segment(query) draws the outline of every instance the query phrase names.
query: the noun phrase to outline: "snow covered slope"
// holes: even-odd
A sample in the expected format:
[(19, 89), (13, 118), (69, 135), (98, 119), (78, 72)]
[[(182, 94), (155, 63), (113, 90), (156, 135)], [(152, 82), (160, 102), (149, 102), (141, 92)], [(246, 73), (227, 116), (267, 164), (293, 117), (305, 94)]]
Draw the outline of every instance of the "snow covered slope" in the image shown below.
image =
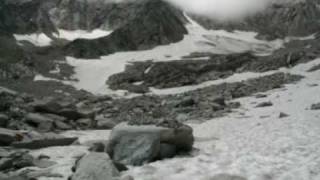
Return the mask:
[[(287, 85), (283, 88), (266, 92), (267, 97), (263, 98), (249, 97), (233, 100), (241, 102), (242, 107), (224, 117), (208, 121), (201, 124), (189, 124), (194, 128), (195, 142), (195, 150), (191, 156), (180, 157), (156, 162), (139, 167), (130, 167), (129, 171), (123, 172), (123, 176), (131, 175), (137, 180), (183, 180), (187, 179), (198, 180), (211, 180), (215, 175), (223, 173), (241, 176), (249, 180), (320, 180), (320, 158), (319, 154), (320, 146), (320, 111), (309, 110), (312, 104), (320, 102), (320, 71), (308, 72), (310, 68), (320, 64), (320, 58), (315, 60), (305, 64), (301, 64), (284, 72), (301, 75), (306, 77), (296, 84)], [(70, 169), (77, 157), (88, 152), (84, 145), (86, 141), (108, 138), (110, 131), (73, 131), (65, 132), (64, 135), (72, 137), (76, 136), (80, 138), (81, 146), (55, 147), (38, 150), (33, 152), (35, 156), (41, 154), (49, 155), (58, 164), (48, 169), (49, 171), (64, 174), (63, 178), (41, 178), (41, 180), (65, 180), (71, 173)], [(258, 103), (271, 101), (273, 106), (261, 108), (256, 107)], [(279, 118), (280, 113), (287, 113), (287, 117)], [(249, 76), (241, 79), (249, 79)]]
[(122, 72), (127, 64), (131, 62), (152, 60), (153, 61), (163, 61), (180, 60), (184, 56), (190, 55), (192, 53), (198, 52), (218, 54), (225, 54), (238, 53), (250, 51), (258, 55), (267, 55), (282, 47), (284, 40), (266, 41), (255, 39), (256, 33), (252, 32), (244, 32), (240, 31), (230, 32), (219, 30), (207, 30), (202, 27), (191, 19), (188, 18), (189, 22), (186, 26), (188, 30), (188, 33), (182, 41), (168, 45), (159, 46), (151, 50), (139, 51), (122, 52), (104, 56), (99, 59), (92, 59), (88, 60), (84, 59), (78, 59), (71, 57), (67, 57), (67, 63), (75, 68), (74, 78), (79, 80), (74, 82), (70, 82), (63, 81), (63, 83), (72, 85), (78, 89), (83, 89), (95, 94), (108, 94), (117, 93), (110, 90), (106, 84), (107, 78), (114, 74)]
[[(202, 180), (208, 180), (215, 175), (223, 173), (239, 175), (252, 180), (320, 180), (320, 158), (319, 154), (320, 146), (320, 112), (309, 110), (312, 104), (320, 102), (320, 87), (313, 84), (319, 84), (320, 80), (320, 71), (306, 73), (313, 65), (320, 64), (320, 59), (317, 59), (312, 62), (300, 65), (289, 72), (303, 75), (307, 77), (297, 84), (289, 85), (282, 89), (275, 90), (265, 93), (269, 96), (260, 100), (254, 97), (243, 98), (235, 101), (241, 101), (242, 108), (225, 117), (213, 120), (197, 125), (193, 125), (196, 141), (195, 147), (200, 150), (192, 158), (184, 157), (157, 162), (140, 167), (132, 168), (127, 174), (133, 175), (135, 179), (144, 180), (162, 180), (166, 179), (175, 180), (193, 179)], [(271, 101), (275, 106), (261, 108), (255, 108), (258, 103)], [(290, 116), (283, 118), (278, 118), (281, 112), (288, 114)]]

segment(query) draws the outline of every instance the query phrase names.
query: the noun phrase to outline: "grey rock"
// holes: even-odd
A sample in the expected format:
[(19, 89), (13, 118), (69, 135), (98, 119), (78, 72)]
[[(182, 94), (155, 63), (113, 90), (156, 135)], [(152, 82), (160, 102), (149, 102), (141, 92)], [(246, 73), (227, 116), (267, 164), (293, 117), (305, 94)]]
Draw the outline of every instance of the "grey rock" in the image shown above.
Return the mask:
[(0, 114), (0, 127), (6, 127), (8, 123), (9, 119), (9, 117), (8, 116), (4, 114)]
[(285, 118), (289, 116), (289, 115), (283, 112), (282, 112), (279, 114), (279, 118)]
[(192, 128), (188, 126), (182, 124), (176, 123), (165, 123), (163, 122), (157, 126), (153, 125), (144, 125), (140, 126), (136, 125), (129, 125), (126, 123), (122, 123), (116, 126), (112, 131), (109, 143), (107, 149), (107, 151), (110, 156), (115, 162), (119, 162), (126, 165), (141, 165), (144, 163), (150, 162), (165, 157), (172, 157), (174, 151), (176, 156), (176, 153), (184, 151), (191, 151), (194, 139), (192, 132)]
[[(75, 142), (78, 138), (74, 138), (64, 137), (64, 136), (52, 133), (42, 133), (44, 134), (39, 134), (35, 136), (28, 139), (26, 138), (22, 141), (12, 143), (11, 146), (16, 148), (31, 149), (37, 149), (54, 146), (66, 146), (70, 145)], [(28, 134), (24, 136), (27, 137), (31, 137)]]
[(258, 94), (254, 97), (259, 98), (266, 98), (268, 96), (265, 94)]
[(28, 113), (25, 118), (27, 123), (38, 128), (38, 130), (42, 131), (47, 132), (53, 129), (53, 119), (50, 118), (42, 115), (41, 114), (33, 113)]
[(273, 103), (271, 102), (264, 102), (260, 103), (256, 106), (257, 108), (268, 107), (273, 106)]
[(33, 162), (34, 166), (41, 168), (47, 168), (52, 166), (58, 163), (45, 159), (41, 159), (37, 158), (38, 159), (34, 159)]
[(84, 118), (80, 119), (79, 118), (76, 122), (79, 127), (87, 129), (87, 128), (91, 128), (93, 126), (93, 122), (92, 119)]
[(5, 156), (4, 157), (0, 156), (0, 171), (6, 171), (10, 170), (12, 171), (20, 169), (26, 167), (34, 166), (33, 159), (33, 157), (25, 151), (13, 150), (8, 150), (7, 153), (9, 153)]
[(122, 136), (121, 136), (113, 147), (112, 159), (116, 162), (127, 165), (141, 165), (145, 163), (153, 161), (157, 156), (159, 154), (160, 146), (160, 138), (157, 134), (147, 133), (140, 133), (138, 134), (130, 134)]
[(240, 176), (227, 174), (219, 174), (207, 180), (246, 180), (248, 179)]
[(125, 165), (118, 162), (113, 161), (114, 166), (116, 167), (119, 172), (128, 170), (128, 169)]
[(141, 9), (132, 20), (117, 29), (111, 34), (109, 36), (100, 38), (93, 40), (78, 39), (70, 43), (63, 49), (67, 55), (83, 58), (94, 58), (120, 51), (141, 50), (150, 49), (159, 45), (163, 45), (182, 40), (184, 35), (188, 33), (184, 25), (187, 21), (182, 12), (163, 1), (157, 0), (152, 1), (144, 0), (139, 2), (139, 9)]
[(114, 121), (114, 120), (110, 118), (106, 118), (102, 116), (100, 116), (95, 119), (96, 123), (96, 128), (99, 129), (111, 129), (115, 127), (117, 123), (115, 122)]
[(311, 107), (311, 110), (320, 110), (320, 103), (315, 103), (317, 104), (313, 104)]
[(105, 179), (111, 180), (115, 180), (119, 177), (119, 173), (115, 166), (114, 166), (112, 161), (106, 153), (91, 153), (81, 158), (78, 162), (75, 169), (76, 169), (75, 173), (72, 175), (71, 180), (107, 180)]
[(16, 131), (11, 130), (2, 128), (0, 128), (0, 146), (7, 146), (11, 144), (15, 141), (17, 140), (17, 138), (18, 132)]
[(57, 121), (53, 121), (55, 122), (53, 123), (55, 128), (59, 130), (71, 130), (72, 128), (72, 126), (62, 121), (55, 120)]
[(89, 151), (96, 152), (105, 152), (106, 148), (106, 144), (103, 142), (95, 142), (90, 146)]
[(159, 158), (161, 159), (172, 158), (177, 154), (176, 150), (177, 151), (175, 146), (170, 144), (162, 143), (160, 146), (160, 153)]

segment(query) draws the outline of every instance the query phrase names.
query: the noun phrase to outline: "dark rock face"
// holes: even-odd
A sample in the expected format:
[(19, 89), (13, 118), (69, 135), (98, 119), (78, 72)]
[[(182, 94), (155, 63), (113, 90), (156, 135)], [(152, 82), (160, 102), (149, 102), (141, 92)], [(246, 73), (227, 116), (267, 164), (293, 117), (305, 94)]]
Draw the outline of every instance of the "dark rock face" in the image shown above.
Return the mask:
[[(27, 1), (21, 0), (13, 1), (9, 0), (5, 0), (1, 2), (0, 7), (1, 14), (0, 15), (0, 21), (3, 23), (0, 27), (4, 25), (4, 30), (13, 33), (21, 34), (37, 32), (41, 32), (50, 33), (55, 32), (55, 26), (51, 21), (47, 12), (47, 10), (43, 5), (41, 1), (37, 0)], [(55, 0), (49, 0), (47, 3), (53, 2)]]
[(93, 40), (89, 40), (79, 39), (67, 45), (65, 49), (68, 55), (70, 55), (81, 58), (93, 58), (121, 51), (138, 50), (143, 50), (153, 48), (153, 47), (179, 41), (183, 39), (184, 34), (188, 34), (184, 24), (186, 21), (182, 13), (161, 0), (151, 1), (145, 0), (141, 5), (142, 10), (137, 14), (135, 18), (123, 26), (117, 29), (109, 36)]
[(221, 23), (214, 21), (201, 17), (195, 17), (200, 24), (210, 29), (220, 29), (235, 30), (233, 29), (249, 30), (259, 32), (260, 38), (265, 39), (271, 39), (282, 38), (288, 36), (307, 36), (318, 32), (320, 24), (318, 20), (320, 16), (320, 10), (318, 7), (319, 2), (311, 0), (307, 0), (302, 2), (297, 3), (293, 3), (281, 4), (282, 3), (275, 4), (268, 8), (264, 11), (256, 15), (247, 18), (241, 22), (237, 22)]
[(122, 26), (128, 22), (136, 16), (137, 11), (140, 11), (140, 7), (142, 0), (134, 1), (130, 0), (120, 3), (115, 3), (111, 1), (105, 0), (94, 0), (96, 1), (88, 0), (62, 0), (57, 2), (55, 7), (49, 10), (50, 17), (56, 26), (62, 29), (72, 30), (76, 30), (80, 29), (85, 30), (92, 30), (98, 28), (108, 30), (113, 30), (118, 28)]

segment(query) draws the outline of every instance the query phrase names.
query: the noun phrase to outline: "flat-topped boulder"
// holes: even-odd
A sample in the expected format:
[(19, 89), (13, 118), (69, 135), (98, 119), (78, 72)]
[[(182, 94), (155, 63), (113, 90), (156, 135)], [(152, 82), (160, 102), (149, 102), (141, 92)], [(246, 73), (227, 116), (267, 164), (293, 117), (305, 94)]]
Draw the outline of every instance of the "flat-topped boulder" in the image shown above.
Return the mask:
[(160, 159), (167, 158), (174, 156), (181, 152), (186, 152), (191, 150), (194, 142), (193, 132), (192, 128), (188, 126), (181, 123), (175, 122), (163, 123), (156, 125), (130, 125), (127, 123), (122, 123), (116, 126), (112, 131), (108, 146), (107, 151), (111, 158), (116, 162), (121, 163), (127, 165), (140, 165)]

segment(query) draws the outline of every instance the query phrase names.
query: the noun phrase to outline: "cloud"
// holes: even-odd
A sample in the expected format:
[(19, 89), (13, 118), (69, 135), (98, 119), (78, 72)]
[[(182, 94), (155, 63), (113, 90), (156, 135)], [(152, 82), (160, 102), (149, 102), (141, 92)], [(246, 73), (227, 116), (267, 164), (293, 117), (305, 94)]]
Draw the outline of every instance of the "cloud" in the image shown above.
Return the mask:
[(183, 9), (184, 11), (196, 14), (201, 15), (220, 20), (236, 20), (263, 10), (270, 4), (272, 0), (165, 0)]

